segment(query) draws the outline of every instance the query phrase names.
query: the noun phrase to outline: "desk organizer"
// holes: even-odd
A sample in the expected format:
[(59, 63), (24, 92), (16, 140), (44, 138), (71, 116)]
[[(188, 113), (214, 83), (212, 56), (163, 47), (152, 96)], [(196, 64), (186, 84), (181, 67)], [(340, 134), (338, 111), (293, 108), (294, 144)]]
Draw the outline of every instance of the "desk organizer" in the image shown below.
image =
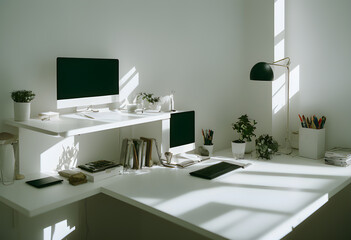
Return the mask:
[(315, 159), (319, 159), (324, 157), (325, 149), (325, 129), (324, 129), (299, 128), (299, 155), (303, 157)]

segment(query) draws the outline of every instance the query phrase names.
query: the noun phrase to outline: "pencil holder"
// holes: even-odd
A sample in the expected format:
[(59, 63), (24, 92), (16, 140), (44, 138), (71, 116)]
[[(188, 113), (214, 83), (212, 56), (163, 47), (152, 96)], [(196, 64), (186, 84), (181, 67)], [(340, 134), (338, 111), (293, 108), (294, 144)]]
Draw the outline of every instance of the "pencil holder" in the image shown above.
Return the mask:
[(299, 128), (299, 155), (303, 157), (314, 159), (319, 159), (324, 157), (325, 149), (325, 129), (324, 129)]

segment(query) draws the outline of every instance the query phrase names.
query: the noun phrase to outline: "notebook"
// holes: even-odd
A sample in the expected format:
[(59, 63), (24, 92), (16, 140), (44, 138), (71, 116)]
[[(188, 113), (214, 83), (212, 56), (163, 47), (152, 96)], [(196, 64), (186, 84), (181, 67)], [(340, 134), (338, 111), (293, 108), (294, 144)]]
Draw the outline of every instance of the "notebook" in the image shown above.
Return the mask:
[(238, 165), (225, 162), (221, 162), (216, 164), (215, 164), (201, 169), (196, 171), (190, 172), (190, 175), (193, 176), (202, 178), (207, 179), (213, 179), (222, 175), (229, 172), (239, 168), (243, 168), (243, 166)]
[(26, 181), (26, 183), (37, 188), (41, 188), (53, 185), (56, 184), (64, 182), (62, 181), (64, 180), (52, 177), (44, 177), (46, 178), (35, 179), (37, 180)]

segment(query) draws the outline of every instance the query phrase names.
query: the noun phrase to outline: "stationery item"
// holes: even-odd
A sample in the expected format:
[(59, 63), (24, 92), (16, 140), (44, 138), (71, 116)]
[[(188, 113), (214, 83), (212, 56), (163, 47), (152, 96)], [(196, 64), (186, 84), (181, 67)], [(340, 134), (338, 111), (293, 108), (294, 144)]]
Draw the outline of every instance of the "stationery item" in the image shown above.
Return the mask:
[(338, 166), (345, 167), (349, 166), (351, 163), (351, 149), (349, 148), (345, 148), (335, 147), (337, 148), (333, 148), (325, 152), (325, 154), (324, 159), (326, 164)]
[(208, 131), (206, 128), (205, 132), (202, 128), (202, 134), (204, 141), (204, 145), (213, 145), (213, 143), (212, 143), (214, 131), (210, 129)]
[(49, 176), (51, 177), (47, 177), (34, 180), (28, 181), (26, 181), (26, 183), (34, 187), (39, 188), (47, 187), (53, 185), (58, 184), (64, 182), (62, 181), (64, 180), (53, 177)]
[(58, 120), (59, 118), (59, 114), (58, 112), (54, 112), (50, 111), (51, 112), (43, 112), (38, 114), (39, 118), (43, 121), (48, 120)]
[(238, 165), (225, 162), (222, 162), (215, 164), (201, 169), (196, 171), (190, 172), (190, 175), (193, 176), (210, 180), (220, 176), (224, 174), (239, 168), (243, 168), (243, 166), (240, 166)]
[(301, 125), (301, 127), (308, 127), (306, 126), (305, 126), (304, 122), (301, 116), (300, 115), (299, 113), (298, 115), (300, 119)]
[(82, 172), (86, 175), (87, 181), (94, 182), (95, 182), (109, 178), (114, 176), (123, 174), (123, 166), (121, 165), (111, 168), (109, 168), (103, 171), (93, 173), (82, 170), (80, 171)]
[(300, 114), (298, 114), (301, 123), (301, 127), (304, 128), (319, 129), (323, 129), (326, 121), (326, 117), (324, 116), (318, 119), (319, 118), (315, 115), (314, 115), (310, 117), (306, 117), (303, 115), (302, 114), (302, 118)]

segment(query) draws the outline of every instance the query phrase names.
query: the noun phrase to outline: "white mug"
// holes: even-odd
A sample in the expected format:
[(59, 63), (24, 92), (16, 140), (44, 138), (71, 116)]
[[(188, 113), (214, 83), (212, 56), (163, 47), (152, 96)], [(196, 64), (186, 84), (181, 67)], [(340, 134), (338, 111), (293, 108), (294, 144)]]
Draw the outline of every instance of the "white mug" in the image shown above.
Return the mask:
[(127, 107), (127, 111), (130, 113), (136, 112), (135, 111), (137, 108), (137, 104), (128, 104)]

